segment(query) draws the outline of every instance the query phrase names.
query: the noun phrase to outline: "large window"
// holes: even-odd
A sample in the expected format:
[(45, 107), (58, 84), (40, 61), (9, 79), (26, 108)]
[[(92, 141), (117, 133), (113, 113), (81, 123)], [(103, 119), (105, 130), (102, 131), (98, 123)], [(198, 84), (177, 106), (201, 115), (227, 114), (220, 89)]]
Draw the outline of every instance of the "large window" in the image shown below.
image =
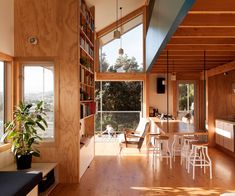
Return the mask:
[(46, 131), (40, 131), (40, 134), (42, 138), (54, 138), (54, 70), (53, 65), (26, 65), (28, 64), (24, 65), (24, 100), (28, 103), (37, 103), (40, 101), (44, 101), (44, 106), (46, 110), (47, 117), (48, 127)]
[(0, 61), (0, 136), (1, 138), (4, 132), (4, 104), (5, 106), (4, 101), (4, 62), (2, 61)]
[[(100, 72), (143, 72), (143, 32), (142, 15), (123, 25), (121, 32), (123, 32), (121, 38), (122, 39), (113, 39), (113, 32), (107, 34), (100, 39), (100, 49), (99, 53), (100, 59)], [(119, 55), (119, 50), (121, 47), (124, 51), (124, 55)]]
[(123, 81), (113, 82), (104, 81), (100, 82), (96, 82), (96, 99), (98, 107), (98, 112), (96, 116), (96, 132), (99, 133), (106, 129), (107, 125), (112, 126), (117, 133), (123, 131), (123, 128), (135, 128), (137, 125), (142, 114), (142, 82), (138, 81), (131, 82)]

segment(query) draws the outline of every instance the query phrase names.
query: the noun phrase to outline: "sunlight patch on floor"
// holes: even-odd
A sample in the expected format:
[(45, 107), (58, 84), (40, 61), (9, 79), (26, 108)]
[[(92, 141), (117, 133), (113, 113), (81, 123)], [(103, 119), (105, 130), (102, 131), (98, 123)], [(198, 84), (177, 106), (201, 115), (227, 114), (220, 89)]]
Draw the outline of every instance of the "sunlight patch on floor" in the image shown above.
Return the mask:
[(235, 190), (225, 190), (225, 191), (218, 187), (209, 188), (203, 187), (130, 187), (130, 189), (146, 192), (154, 194), (158, 194), (163, 195), (161, 194), (168, 195), (179, 195), (177, 194), (184, 195), (218, 195), (222, 192), (233, 193), (235, 193)]

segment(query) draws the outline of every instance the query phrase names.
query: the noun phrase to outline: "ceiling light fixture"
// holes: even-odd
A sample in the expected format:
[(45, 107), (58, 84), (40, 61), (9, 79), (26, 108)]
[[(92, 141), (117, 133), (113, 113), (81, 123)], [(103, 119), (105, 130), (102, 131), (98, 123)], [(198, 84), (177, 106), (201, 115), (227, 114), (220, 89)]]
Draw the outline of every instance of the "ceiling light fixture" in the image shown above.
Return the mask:
[(118, 0), (116, 0), (116, 30), (114, 32), (114, 39), (119, 39), (121, 35), (120, 31), (118, 29)]
[(120, 16), (121, 20), (120, 33), (120, 47), (118, 53), (119, 51), (119, 55), (123, 55), (124, 53), (124, 51), (122, 47), (122, 7), (120, 7)]

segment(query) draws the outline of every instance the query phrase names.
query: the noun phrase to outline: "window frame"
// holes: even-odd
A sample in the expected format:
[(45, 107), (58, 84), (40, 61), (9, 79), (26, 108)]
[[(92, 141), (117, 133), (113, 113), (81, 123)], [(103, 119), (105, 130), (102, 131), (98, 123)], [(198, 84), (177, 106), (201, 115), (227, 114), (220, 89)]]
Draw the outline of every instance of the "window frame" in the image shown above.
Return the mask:
[(42, 138), (41, 142), (40, 140), (40, 145), (49, 145), (53, 144), (57, 141), (56, 138), (56, 133), (58, 129), (57, 123), (58, 116), (57, 118), (58, 113), (56, 109), (58, 107), (58, 103), (57, 99), (58, 95), (57, 88), (58, 90), (58, 83), (56, 75), (57, 70), (55, 62), (51, 61), (24, 61), (26, 62), (21, 62), (21, 82), (20, 86), (21, 86), (20, 92), (21, 94), (20, 99), (23, 100), (24, 100), (24, 76), (25, 78), (24, 71), (24, 67), (35, 66), (42, 67), (44, 67), (40, 65), (45, 65), (52, 66), (53, 68), (53, 81), (54, 107), (53, 111), (54, 115), (53, 126), (53, 138)]
[[(98, 61), (97, 66), (98, 64), (98, 69), (99, 73), (114, 73), (118, 74), (123, 73), (144, 73), (146, 71), (145, 64), (145, 50), (144, 43), (145, 45), (144, 36), (144, 27), (145, 29), (144, 21), (140, 22), (142, 23), (137, 24), (129, 29), (121, 35), (122, 37), (129, 33), (136, 28), (137, 28), (142, 25), (142, 38), (143, 38), (142, 42), (143, 46), (142, 51), (142, 58), (143, 60), (141, 70), (142, 68), (141, 72), (139, 69), (139, 71), (123, 72), (116, 72), (104, 71), (106, 72), (101, 71), (101, 65), (100, 61), (102, 52), (103, 52), (102, 48), (114, 41), (116, 40), (114, 39), (112, 39), (102, 46), (101, 45), (101, 41), (100, 41), (99, 41), (98, 52)], [(138, 16), (142, 15), (142, 20), (144, 20), (143, 14), (141, 14), (135, 17), (140, 17)], [(105, 34), (101, 37), (98, 39), (101, 40), (102, 38), (102, 37), (107, 35), (109, 32), (106, 34)], [(129, 56), (129, 58), (136, 57), (134, 56)], [(123, 37), (122, 39), (122, 46), (123, 44)], [(125, 48), (123, 46), (124, 50), (125, 52)], [(111, 31), (112, 33), (115, 29), (112, 31)], [(127, 23), (129, 22), (128, 20)], [(116, 48), (115, 49), (116, 51)], [(118, 49), (117, 50), (118, 52)]]
[[(97, 43), (95, 49), (96, 54), (98, 54), (96, 58), (95, 59), (95, 69), (97, 72), (98, 73), (111, 73), (109, 72), (101, 72), (100, 69), (100, 50), (101, 38), (109, 33), (113, 31), (117, 28), (117, 24), (118, 24), (118, 28), (123, 25), (124, 25), (130, 21), (141, 15), (142, 15), (143, 33), (143, 71), (141, 72), (135, 72), (133, 73), (140, 74), (145, 73), (146, 71), (146, 50), (145, 43), (146, 33), (147, 15), (147, 6), (145, 5), (143, 6), (142, 6), (132, 12), (121, 18), (120, 18), (117, 23), (116, 21), (106, 27), (102, 29), (96, 33), (97, 37)], [(118, 73), (118, 72), (115, 74), (123, 74), (123, 73)], [(124, 74), (128, 74), (129, 73), (125, 73)]]
[[(120, 113), (118, 112), (123, 113), (121, 112), (125, 113), (126, 112), (128, 113), (137, 112), (135, 113), (139, 112), (140, 116), (140, 118), (146, 116), (145, 113), (144, 107), (143, 107), (145, 88), (145, 80), (127, 80), (119, 79), (117, 80), (96, 80), (96, 82), (99, 82), (100, 89), (102, 92), (102, 88), (103, 82), (140, 82), (141, 86), (141, 97), (140, 104), (141, 110), (139, 111), (117, 111), (119, 112), (115, 111), (108, 111), (104, 110), (104, 112), (103, 109), (102, 105), (103, 101), (102, 102), (103, 97), (101, 95), (100, 106), (97, 110), (97, 114), (103, 115), (103, 112), (105, 113), (106, 112), (112, 112), (116, 113), (114, 112)], [(102, 131), (102, 116), (100, 120), (101, 129)], [(98, 103), (97, 105), (99, 105)]]
[[(0, 61), (4, 62), (4, 122), (5, 122), (12, 119), (13, 107), (13, 82), (13, 57), (4, 53), (0, 52)], [(11, 147), (11, 143), (7, 142), (9, 141), (4, 140), (1, 144), (0, 142), (0, 152), (3, 152), (9, 150)], [(12, 97), (10, 98), (12, 99), (7, 99), (8, 96)]]
[(2, 63), (3, 61), (3, 103), (4, 101), (3, 108), (3, 135), (5, 132), (4, 124), (6, 123), (6, 108), (7, 110), (6, 103), (6, 89), (7, 91), (6, 86), (6, 63), (7, 65), (6, 61), (5, 61), (1, 59), (0, 60)]

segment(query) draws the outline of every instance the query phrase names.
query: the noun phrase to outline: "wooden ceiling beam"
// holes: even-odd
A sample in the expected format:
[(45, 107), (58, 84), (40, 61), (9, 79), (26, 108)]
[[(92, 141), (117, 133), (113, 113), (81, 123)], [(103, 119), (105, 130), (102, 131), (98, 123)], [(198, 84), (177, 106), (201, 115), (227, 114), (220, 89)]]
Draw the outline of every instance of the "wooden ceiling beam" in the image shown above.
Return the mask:
[[(180, 70), (177, 72), (168, 72), (169, 73), (176, 73), (177, 77), (179, 75), (177, 74), (184, 73), (196, 73), (201, 74), (199, 73), (203, 71), (197, 70), (189, 70), (191, 71), (187, 70)], [(151, 70), (151, 73), (167, 73), (167, 72), (167, 70)]]
[(219, 44), (221, 45), (213, 44), (191, 44), (193, 45), (180, 44), (174, 45), (176, 44), (168, 44), (165, 49), (168, 50), (183, 50), (200, 51), (216, 50), (219, 51), (234, 51), (235, 49), (235, 44)]
[(191, 38), (193, 37), (189, 38), (174, 37), (170, 40), (169, 44), (235, 44), (235, 38), (207, 38), (209, 37), (205, 38)]
[[(187, 60), (168, 60), (169, 65), (173, 65), (188, 64), (196, 64), (194, 63), (202, 64), (205, 62), (203, 61), (199, 61), (189, 60), (185, 61)], [(222, 61), (206, 61), (207, 64), (215, 64), (226, 63), (231, 61), (233, 60), (224, 60)], [(167, 61), (165, 60), (157, 60), (155, 64), (167, 64)]]
[[(168, 59), (173, 60), (186, 60), (184, 61), (190, 60), (195, 61), (200, 60), (204, 60), (204, 56), (200, 55), (202, 56), (183, 56), (185, 55), (178, 56), (174, 56), (172, 55), (168, 57)], [(235, 56), (206, 56), (206, 61), (215, 60), (215, 61), (228, 60), (235, 60)], [(158, 62), (160, 60), (167, 60), (167, 56), (160, 55), (158, 59), (157, 58)]]
[(225, 0), (227, 1), (219, 0), (197, 0), (193, 6), (191, 10), (192, 11), (234, 11), (235, 9), (235, 1), (233, 0)]
[[(172, 51), (170, 50), (168, 51), (169, 57), (174, 56), (204, 56), (204, 50), (193, 51), (191, 50), (186, 50)], [(213, 56), (235, 56), (235, 49), (234, 51), (230, 50), (232, 51), (224, 51), (213, 50), (209, 51), (206, 51), (206, 57)], [(163, 53), (162, 51), (161, 56), (167, 56), (167, 50), (163, 50)]]
[(192, 13), (188, 13), (184, 20), (183, 21), (180, 26), (203, 26), (207, 27), (214, 26), (221, 26), (219, 27), (228, 26), (235, 26), (235, 22), (234, 17), (235, 19), (235, 13), (230, 13), (224, 14), (226, 13), (220, 14), (211, 14), (202, 13), (204, 14), (196, 13), (198, 14)]
[(201, 36), (218, 37), (234, 37), (235, 35), (235, 27), (182, 27), (180, 26), (174, 34), (173, 38), (174, 37), (179, 36), (193, 37), (192, 36), (198, 37)]

